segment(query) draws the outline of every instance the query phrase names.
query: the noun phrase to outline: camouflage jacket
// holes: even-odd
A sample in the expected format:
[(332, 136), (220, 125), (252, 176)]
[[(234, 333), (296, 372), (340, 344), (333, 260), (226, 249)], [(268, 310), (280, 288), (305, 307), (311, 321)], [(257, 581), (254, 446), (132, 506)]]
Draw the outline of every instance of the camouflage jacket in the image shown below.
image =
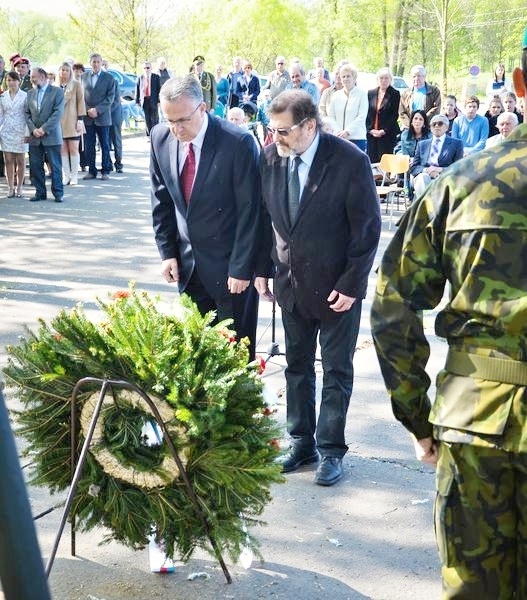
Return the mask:
[(438, 439), (527, 450), (527, 392), (525, 386), (458, 374), (444, 368), (438, 376), (436, 401), (432, 407), (427, 392), (430, 382), (425, 370), (429, 355), (429, 345), (423, 331), (422, 311), (436, 307), (441, 301), (448, 282), (448, 301), (438, 314), (435, 325), (437, 335), (446, 338), (450, 347), (465, 353), (527, 361), (527, 125), (521, 125), (504, 142), (490, 149), (481, 151), (454, 164), (430, 186), (425, 194), (405, 215), (382, 260), (371, 316), (372, 332), (384, 380), (391, 397), (394, 416), (419, 439), (434, 434)]

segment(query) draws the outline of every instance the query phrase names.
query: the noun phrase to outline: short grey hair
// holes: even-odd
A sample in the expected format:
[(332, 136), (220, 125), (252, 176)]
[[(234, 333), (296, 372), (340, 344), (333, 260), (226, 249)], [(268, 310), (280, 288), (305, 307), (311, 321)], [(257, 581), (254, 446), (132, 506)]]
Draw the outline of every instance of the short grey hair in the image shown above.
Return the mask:
[(431, 125), (436, 122), (440, 122), (444, 125), (448, 127), (450, 123), (450, 122), (447, 116), (442, 114), (438, 114), (433, 116), (430, 121), (430, 125)]
[(425, 76), (426, 78), (426, 68), (422, 65), (414, 65), (411, 69), (410, 73), (411, 73), (412, 76), (418, 73), (422, 74), (424, 78)]
[(186, 98), (200, 102), (204, 102), (202, 88), (200, 83), (194, 75), (188, 75), (184, 77), (172, 77), (165, 82), (161, 88), (160, 93), (160, 99), (172, 103), (176, 102), (182, 98)]
[(506, 118), (510, 118), (514, 121), (514, 126), (518, 126), (518, 119), (517, 115), (513, 112), (509, 111), (505, 111), (501, 113), (500, 113), (497, 118), (497, 124), (501, 124)]

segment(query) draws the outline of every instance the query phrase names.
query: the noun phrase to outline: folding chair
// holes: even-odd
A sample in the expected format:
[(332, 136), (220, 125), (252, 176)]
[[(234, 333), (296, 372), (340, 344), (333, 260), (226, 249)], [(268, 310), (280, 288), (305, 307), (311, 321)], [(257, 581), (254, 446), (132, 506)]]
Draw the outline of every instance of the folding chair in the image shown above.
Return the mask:
[[(386, 213), (390, 210), (389, 230), (392, 226), (394, 200), (397, 199), (397, 209), (399, 209), (399, 202), (402, 195), (404, 197), (408, 182), (408, 174), (410, 166), (410, 156), (399, 154), (383, 154), (379, 163), (375, 165), (382, 174), (383, 178), (380, 186), (377, 186), (377, 192), (380, 199), (385, 198), (387, 203), (386, 208)], [(396, 182), (390, 183), (391, 179), (403, 174), (403, 188), (399, 187)]]

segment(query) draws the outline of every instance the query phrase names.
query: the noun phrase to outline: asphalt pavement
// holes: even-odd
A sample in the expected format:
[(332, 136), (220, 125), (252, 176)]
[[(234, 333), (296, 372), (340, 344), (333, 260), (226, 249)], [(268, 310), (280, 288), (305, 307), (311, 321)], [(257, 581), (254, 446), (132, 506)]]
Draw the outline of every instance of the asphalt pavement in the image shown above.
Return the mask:
[[(368, 297), (365, 301), (355, 361), (355, 383), (345, 430), (349, 451), (344, 460), (344, 479), (328, 489), (313, 484), (314, 467), (288, 475), (286, 484), (273, 486), (273, 499), (261, 517), (268, 525), (256, 531), (265, 562), (255, 561), (248, 571), (240, 565), (228, 565), (234, 582), (228, 585), (216, 560), (200, 551), (186, 564), (178, 563), (174, 574), (150, 574), (147, 551), (134, 552), (118, 544), (100, 545), (104, 532), (100, 530), (77, 534), (77, 557), (70, 556), (69, 529), (64, 534), (49, 579), (54, 600), (220, 600), (294, 599), (311, 600), (407, 600), (440, 597), (439, 565), (433, 534), (434, 472), (415, 460), (409, 435), (393, 418), (371, 340), (369, 317), (375, 274), (371, 273)], [(28, 201), (34, 190), (27, 185), (25, 198), (6, 198), (5, 178), (0, 180), (0, 368), (6, 365), (6, 344), (15, 343), (26, 327), (35, 328), (39, 318), (50, 319), (61, 309), (83, 301), (88, 310), (95, 309), (95, 299), (135, 281), (137, 288), (172, 297), (176, 290), (163, 281), (151, 225), (149, 191), (149, 144), (144, 135), (124, 138), (123, 174), (111, 174), (110, 180), (79, 181), (79, 185), (65, 187), (64, 203)], [(284, 358), (280, 354), (269, 358), (263, 378), (277, 396), (278, 420), (285, 422)], [(43, 559), (47, 561), (61, 519), (60, 508), (35, 522)], [(260, 303), (257, 352), (267, 359), (272, 335), (271, 304)], [(425, 321), (432, 347), (429, 373), (434, 377), (446, 353), (446, 344), (433, 335), (433, 314), (426, 314)], [(62, 496), (50, 496), (45, 489), (27, 488), (34, 516), (60, 503)], [(383, 208), (383, 230), (376, 264), (395, 230)], [(275, 338), (279, 350), (283, 351), (283, 333), (278, 309)], [(16, 406), (16, 398), (8, 394), (8, 406)], [(187, 577), (198, 574), (192, 582)]]

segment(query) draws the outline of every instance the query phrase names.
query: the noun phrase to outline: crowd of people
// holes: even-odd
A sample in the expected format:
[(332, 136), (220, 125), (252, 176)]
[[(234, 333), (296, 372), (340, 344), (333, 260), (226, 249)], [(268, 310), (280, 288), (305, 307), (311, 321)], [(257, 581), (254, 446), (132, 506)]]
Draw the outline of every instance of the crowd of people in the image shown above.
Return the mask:
[[(421, 65), (412, 66), (410, 73), (412, 85), (401, 93), (392, 86), (393, 76), (389, 68), (383, 67), (376, 72), (378, 87), (366, 91), (357, 85), (358, 72), (355, 66), (345, 60), (340, 61), (331, 74), (324, 66), (323, 57), (316, 57), (313, 62), (313, 68), (307, 72), (298, 59), (291, 59), (288, 67), (285, 56), (276, 56), (275, 69), (267, 75), (265, 84), (260, 90), (259, 79), (252, 71), (250, 62), (239, 57), (234, 57), (232, 69), (225, 77), (221, 64), (216, 70), (215, 86), (220, 90), (216, 96), (216, 108), (208, 103), (209, 110), (239, 125), (260, 132), (255, 138), (260, 147), (273, 141), (267, 130), (269, 119), (266, 111), (272, 100), (287, 89), (303, 89), (309, 93), (322, 118), (324, 130), (350, 141), (367, 153), (372, 164), (378, 164), (383, 154), (405, 154), (410, 156), (409, 199), (424, 190), (423, 181), (427, 184), (447, 167), (460, 158), (498, 142), (508, 135), (515, 125), (523, 122), (523, 105), (520, 109), (503, 64), (498, 64), (487, 86), (485, 103), (489, 110), (483, 115), (479, 114), (481, 100), (475, 95), (467, 96), (460, 107), (455, 95), (447, 94), (443, 99), (439, 88), (426, 80), (426, 68)], [(461, 140), (462, 153), (452, 151), (453, 144), (445, 143), (446, 137)], [(445, 120), (433, 118), (442, 115), (448, 119), (448, 127), (444, 128)], [(420, 175), (417, 187), (413, 179)], [(427, 143), (435, 137), (436, 144)], [(198, 67), (195, 60), (191, 71)], [(200, 65), (205, 59), (199, 56)]]
[(50, 190), (55, 202), (63, 202), (65, 186), (78, 185), (79, 172), (84, 172), (83, 180), (99, 178), (108, 180), (110, 172), (123, 173), (122, 150), (122, 129), (130, 127), (130, 122), (144, 121), (147, 137), (151, 128), (162, 119), (159, 106), (159, 90), (163, 82), (171, 77), (163, 57), (157, 59), (157, 72), (153, 73), (150, 61), (144, 63), (144, 74), (137, 79), (135, 100), (130, 101), (122, 98), (119, 84), (108, 70), (108, 64), (99, 53), (92, 53), (89, 59), (89, 68), (69, 58), (60, 65), (56, 73), (30, 64), (30, 60), (16, 53), (10, 56), (9, 68), (0, 56), (0, 175), (7, 179), (7, 197), (24, 197), (24, 183), (27, 155), (29, 155), (29, 172), (31, 184), (36, 190), (30, 201), (42, 201), (48, 198), (47, 179), (51, 180)]
[[(374, 343), (395, 415), (412, 434), (418, 458), (437, 467), (436, 533), (441, 556), (444, 598), (522, 598), (527, 596), (524, 548), (526, 449), (527, 268), (523, 253), (526, 239), (527, 129), (516, 127), (524, 118), (502, 64), (498, 65), (487, 91), (488, 114), (480, 115), (480, 98), (470, 94), (460, 107), (452, 94), (442, 98), (439, 88), (426, 80), (426, 67), (416, 64), (411, 70), (412, 85), (401, 93), (392, 86), (392, 74), (386, 67), (377, 71), (378, 86), (368, 92), (357, 86), (358, 70), (348, 61), (340, 61), (331, 77), (319, 56), (307, 73), (300, 61), (279, 57), (263, 88), (249, 61), (236, 57), (227, 77), (219, 66), (213, 75), (198, 54), (185, 77), (170, 77), (165, 65), (154, 74), (149, 60), (137, 82), (136, 103), (143, 108), (150, 145), (152, 221), (164, 279), (192, 298), (202, 313), (216, 312), (216, 320), (231, 319), (238, 338), (247, 338), (250, 359), (255, 357), (258, 297), (279, 303), (285, 337), (288, 449), (280, 459), (284, 474), (316, 463), (315, 484), (330, 487), (343, 477), (342, 461), (348, 449), (344, 427), (353, 385), (353, 359), (368, 280), (381, 234), (380, 208), (372, 168), (384, 153), (401, 153), (411, 156), (410, 172), (417, 200), (405, 215), (381, 262), (371, 318)], [(83, 179), (107, 178), (112, 169), (122, 170), (120, 135), (122, 109), (117, 85), (99, 53), (93, 53), (88, 73), (80, 63), (63, 62), (54, 86), (45, 71), (16, 54), (2, 81), (0, 132), (10, 196), (21, 194), (25, 151), (29, 150), (30, 173), (38, 201), (46, 198), (45, 164), (49, 165), (52, 195), (60, 203), (64, 185), (75, 185), (79, 165), (89, 168)], [(448, 288), (449, 298), (436, 319), (436, 332), (450, 343), (447, 362), (438, 379), (438, 397), (433, 407), (428, 397), (429, 380), (426, 370), (429, 348), (423, 328), (423, 310), (437, 308)], [(322, 388), (317, 411), (315, 358), (318, 344), (323, 368)], [(522, 99), (527, 95), (527, 31), (524, 41)], [(258, 144), (250, 131), (250, 124), (261, 120), (265, 128)], [(101, 150), (101, 166), (97, 167), (96, 140)]]

